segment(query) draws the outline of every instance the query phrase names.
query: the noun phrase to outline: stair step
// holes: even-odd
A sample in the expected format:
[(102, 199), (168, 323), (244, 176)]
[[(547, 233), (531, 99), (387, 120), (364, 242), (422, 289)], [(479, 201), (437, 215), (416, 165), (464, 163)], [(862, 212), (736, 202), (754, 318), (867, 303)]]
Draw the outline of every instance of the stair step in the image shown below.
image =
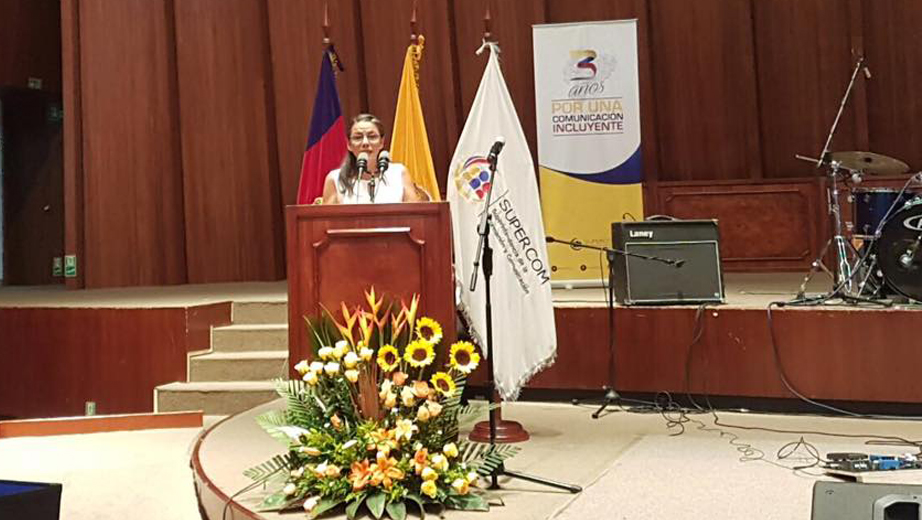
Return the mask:
[(212, 328), (212, 348), (214, 352), (232, 352), (255, 351), (288, 351), (288, 324), (248, 324), (236, 325), (218, 327)]
[(288, 352), (280, 350), (271, 351), (233, 352), (216, 352), (195, 356), (190, 359), (189, 376), (189, 382), (228, 381), (263, 381), (287, 376)]
[(274, 383), (270, 381), (230, 381), (226, 382), (215, 382), (171, 383), (158, 386), (155, 390), (156, 412), (175, 411), (202, 410), (204, 415), (229, 415), (241, 412), (277, 398)]
[(232, 308), (232, 321), (235, 325), (252, 324), (287, 324), (288, 320), (288, 309), (287, 302), (238, 302), (234, 301)]

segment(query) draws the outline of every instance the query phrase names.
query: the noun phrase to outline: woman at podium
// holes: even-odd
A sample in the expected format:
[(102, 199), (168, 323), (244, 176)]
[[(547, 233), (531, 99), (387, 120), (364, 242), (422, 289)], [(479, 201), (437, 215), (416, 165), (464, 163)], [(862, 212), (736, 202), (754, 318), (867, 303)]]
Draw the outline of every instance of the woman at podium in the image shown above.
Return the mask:
[(400, 163), (390, 162), (388, 153), (383, 151), (385, 134), (383, 125), (378, 118), (370, 114), (360, 114), (352, 120), (347, 137), (347, 147), (348, 151), (341, 167), (333, 170), (327, 174), (324, 185), (323, 204), (357, 204), (415, 202), (428, 200), (427, 195), (414, 184), (406, 167)]

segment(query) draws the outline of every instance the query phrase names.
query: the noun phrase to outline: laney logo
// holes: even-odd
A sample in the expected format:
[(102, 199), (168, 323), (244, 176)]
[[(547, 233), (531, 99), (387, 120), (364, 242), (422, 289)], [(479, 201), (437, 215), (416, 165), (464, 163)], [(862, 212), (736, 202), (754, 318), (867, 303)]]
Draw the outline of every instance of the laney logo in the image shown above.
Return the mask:
[(631, 230), (629, 233), (630, 238), (646, 238), (653, 239), (653, 231), (651, 230), (641, 231), (637, 231)]
[(922, 214), (917, 216), (913, 216), (906, 219), (903, 222), (904, 227), (910, 230), (918, 232), (922, 232)]

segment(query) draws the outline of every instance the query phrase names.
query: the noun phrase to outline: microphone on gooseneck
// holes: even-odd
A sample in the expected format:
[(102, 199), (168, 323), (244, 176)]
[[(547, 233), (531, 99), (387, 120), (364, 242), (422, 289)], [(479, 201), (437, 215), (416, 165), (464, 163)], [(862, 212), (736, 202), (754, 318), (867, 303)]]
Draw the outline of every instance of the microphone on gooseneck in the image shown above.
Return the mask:
[(488, 160), (491, 164), (495, 164), (498, 159), (498, 157), (504, 146), (505, 140), (503, 136), (497, 136), (494, 143), (491, 147), (490, 151), (488, 155)]
[(387, 170), (390, 164), (390, 158), (388, 150), (382, 150), (378, 156), (377, 164), (378, 170), (377, 174), (380, 176)]

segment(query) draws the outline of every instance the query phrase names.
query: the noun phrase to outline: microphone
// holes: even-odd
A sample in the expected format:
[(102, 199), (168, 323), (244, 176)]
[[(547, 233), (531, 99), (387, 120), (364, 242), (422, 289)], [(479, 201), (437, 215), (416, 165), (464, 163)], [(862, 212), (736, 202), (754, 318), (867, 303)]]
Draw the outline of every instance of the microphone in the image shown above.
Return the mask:
[(488, 162), (495, 164), (497, 160), (499, 155), (503, 148), (505, 144), (505, 139), (501, 136), (497, 136), (494, 143), (491, 148), (488, 157)]
[(554, 236), (547, 235), (546, 238), (546, 242), (549, 243), (553, 243), (557, 242), (556, 238), (552, 237)]
[(379, 153), (377, 162), (378, 174), (379, 176), (383, 174), (388, 168), (390, 163), (390, 158), (388, 150), (384, 150)]
[(356, 164), (358, 171), (359, 177), (368, 172), (368, 157), (369, 157), (367, 152), (362, 152), (357, 156)]

